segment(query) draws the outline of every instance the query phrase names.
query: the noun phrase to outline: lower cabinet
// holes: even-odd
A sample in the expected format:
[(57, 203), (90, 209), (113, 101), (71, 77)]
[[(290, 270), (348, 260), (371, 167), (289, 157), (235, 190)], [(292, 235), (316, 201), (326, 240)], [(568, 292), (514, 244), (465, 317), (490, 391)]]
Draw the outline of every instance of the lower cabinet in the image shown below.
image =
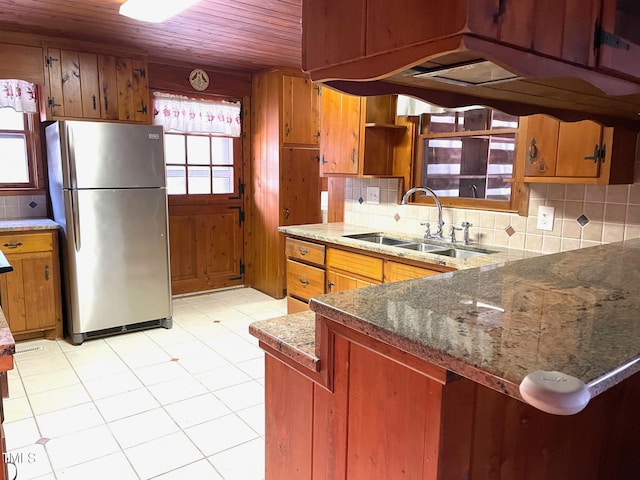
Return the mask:
[(0, 235), (0, 248), (15, 270), (0, 276), (0, 302), (13, 336), (17, 340), (40, 337), (55, 338), (62, 338), (63, 332), (57, 230), (25, 231), (13, 233), (4, 233)]
[(311, 297), (323, 294), (355, 289), (373, 285), (417, 278), (433, 275), (452, 270), (451, 268), (433, 265), (434, 268), (429, 268), (430, 264), (426, 263), (422, 266), (392, 260), (371, 254), (361, 253), (300, 239), (287, 237), (286, 241), (287, 273), (287, 312), (291, 314), (309, 310), (308, 303)]

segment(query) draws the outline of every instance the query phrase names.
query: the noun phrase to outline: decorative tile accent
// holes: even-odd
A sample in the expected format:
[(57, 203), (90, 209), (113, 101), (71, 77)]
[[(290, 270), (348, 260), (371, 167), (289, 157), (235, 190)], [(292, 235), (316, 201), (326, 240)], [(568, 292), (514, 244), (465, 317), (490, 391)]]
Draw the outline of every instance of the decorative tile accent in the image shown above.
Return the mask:
[(509, 237), (510, 237), (516, 233), (516, 231), (510, 224), (505, 230), (505, 231)]
[(35, 201), (31, 201), (28, 205), (30, 206), (28, 207), (34, 208), (38, 205)]
[(584, 214), (582, 214), (576, 219), (579, 224), (583, 227), (587, 225), (590, 221)]
[(393, 218), (394, 218), (394, 219), (397, 223), (400, 219), (401, 218), (399, 214), (397, 213), (396, 213)]
[(35, 444), (44, 445), (51, 439), (44, 437), (39, 439), (35, 442)]
[(360, 196), (358, 200), (359, 204), (362, 204), (364, 201), (365, 200), (361, 197)]

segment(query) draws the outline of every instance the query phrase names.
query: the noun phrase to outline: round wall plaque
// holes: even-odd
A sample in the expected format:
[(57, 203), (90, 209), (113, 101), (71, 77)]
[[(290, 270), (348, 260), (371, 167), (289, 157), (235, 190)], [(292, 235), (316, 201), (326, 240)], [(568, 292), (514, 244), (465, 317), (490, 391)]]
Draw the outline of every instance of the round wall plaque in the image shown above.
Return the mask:
[(193, 69), (189, 75), (189, 80), (191, 85), (194, 89), (198, 91), (202, 91), (206, 89), (209, 85), (209, 76), (204, 70), (200, 69)]

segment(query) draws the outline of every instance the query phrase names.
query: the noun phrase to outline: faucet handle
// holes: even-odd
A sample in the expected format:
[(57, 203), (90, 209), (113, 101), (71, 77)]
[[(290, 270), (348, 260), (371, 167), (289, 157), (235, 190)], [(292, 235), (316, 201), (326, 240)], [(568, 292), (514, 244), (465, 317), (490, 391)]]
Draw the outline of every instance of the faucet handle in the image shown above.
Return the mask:
[(420, 224), (421, 226), (425, 226), (424, 239), (429, 238), (431, 237), (430, 224), (429, 222), (421, 222)]
[(455, 234), (456, 230), (463, 230), (463, 228), (461, 227), (456, 227), (455, 225), (451, 225), (451, 228), (449, 238), (452, 243), (456, 243), (456, 239)]
[(463, 221), (462, 223), (461, 221), (461, 227), (464, 228), (468, 228), (473, 226), (474, 225), (467, 221)]

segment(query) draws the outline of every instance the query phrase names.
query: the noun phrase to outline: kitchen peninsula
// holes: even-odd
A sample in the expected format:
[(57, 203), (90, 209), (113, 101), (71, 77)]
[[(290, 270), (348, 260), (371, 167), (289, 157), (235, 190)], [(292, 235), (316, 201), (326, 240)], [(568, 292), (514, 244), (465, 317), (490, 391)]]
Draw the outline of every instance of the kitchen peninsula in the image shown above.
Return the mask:
[[(3, 424), (4, 420), (3, 403), (3, 398), (8, 396), (8, 386), (7, 371), (13, 369), (14, 365), (13, 355), (15, 354), (15, 342), (2, 309), (0, 306), (0, 456), (0, 480), (9, 478), (5, 461), (6, 445)], [(0, 274), (9, 273), (14, 269), (0, 250)]]
[[(640, 239), (484, 266), (417, 279), (315, 297), (310, 302), (313, 311), (255, 323), (250, 328), (266, 353), (266, 478), (326, 479), (549, 480), (631, 480), (640, 470), (640, 338)], [(518, 388), (524, 377), (537, 370), (559, 372), (584, 383), (591, 401), (576, 415), (563, 416), (548, 414), (524, 402)]]

